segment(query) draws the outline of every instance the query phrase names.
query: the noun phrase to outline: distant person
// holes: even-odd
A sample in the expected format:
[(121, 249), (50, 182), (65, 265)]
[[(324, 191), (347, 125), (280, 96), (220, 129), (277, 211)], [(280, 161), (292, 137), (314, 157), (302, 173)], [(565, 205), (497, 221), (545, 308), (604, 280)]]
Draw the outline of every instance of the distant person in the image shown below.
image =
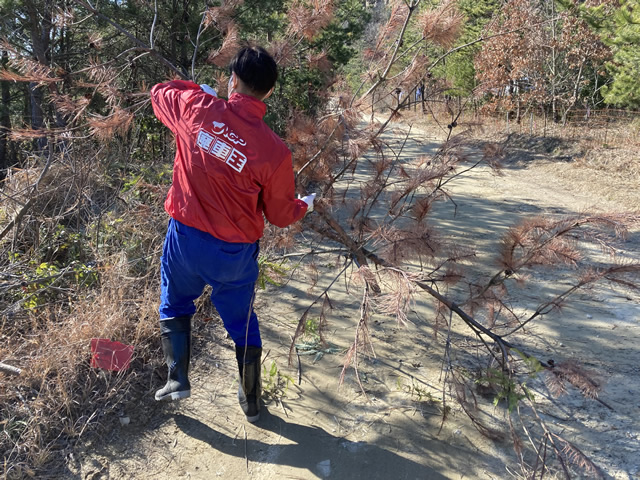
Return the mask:
[(235, 345), (240, 381), (238, 399), (248, 421), (253, 423), (259, 419), (261, 389), (260, 385), (262, 344), (257, 316), (253, 309), (254, 289), (258, 274), (258, 240), (263, 236), (264, 218), (278, 227), (285, 227), (299, 220), (313, 209), (314, 194), (296, 200), (291, 153), (285, 144), (263, 121), (266, 110), (265, 100), (272, 94), (277, 78), (277, 68), (274, 59), (261, 47), (241, 48), (231, 61), (227, 101), (220, 99), (211, 87), (180, 80), (155, 85), (150, 91), (154, 113), (175, 135), (176, 145), (172, 184), (165, 202), (165, 209), (170, 216), (161, 262), (161, 286), (160, 323), (162, 345), (168, 370), (167, 384), (155, 393), (155, 400), (176, 400), (189, 397), (191, 391), (188, 376), (191, 348), (191, 319), (196, 310), (194, 303), (208, 283), (212, 288), (211, 299)]

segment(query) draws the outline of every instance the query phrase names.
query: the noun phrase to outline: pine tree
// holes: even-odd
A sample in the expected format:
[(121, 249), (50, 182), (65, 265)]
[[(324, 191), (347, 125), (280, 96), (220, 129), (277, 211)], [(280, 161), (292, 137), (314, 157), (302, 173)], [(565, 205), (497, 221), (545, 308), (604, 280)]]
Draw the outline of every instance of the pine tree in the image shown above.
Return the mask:
[[(460, 95), (467, 96), (471, 94), (476, 86), (476, 74), (473, 59), (482, 46), (478, 44), (472, 47), (464, 49), (450, 56), (442, 69), (444, 75), (450, 82), (453, 88), (450, 93)], [(480, 37), (484, 27), (490, 20), (499, 7), (497, 0), (460, 0), (457, 4), (459, 10), (465, 17), (464, 29), (457, 43), (463, 45)]]
[(640, 105), (640, 0), (622, 0), (619, 7), (612, 16), (608, 17), (605, 26), (604, 40), (613, 50), (613, 60), (607, 64), (607, 70), (612, 74), (612, 83), (603, 88), (605, 101), (610, 104), (625, 107), (638, 108)]

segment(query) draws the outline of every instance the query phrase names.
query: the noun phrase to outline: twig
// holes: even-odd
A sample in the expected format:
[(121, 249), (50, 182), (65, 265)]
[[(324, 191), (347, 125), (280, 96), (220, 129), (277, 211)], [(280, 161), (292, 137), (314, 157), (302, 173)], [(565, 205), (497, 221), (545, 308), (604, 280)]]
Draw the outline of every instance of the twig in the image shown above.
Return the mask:
[(402, 44), (402, 40), (404, 36), (413, 13), (420, 2), (420, 0), (416, 0), (414, 4), (413, 0), (409, 6), (408, 5), (409, 10), (403, 24), (401, 31), (400, 31), (396, 40), (396, 45), (391, 57), (383, 73), (379, 77), (377, 81), (373, 84), (363, 96), (362, 98), (367, 96), (386, 80), (386, 78), (395, 62), (400, 48)]
[(27, 281), (21, 281), (20, 283), (10, 284), (0, 284), (0, 292), (5, 291), (11, 290), (15, 288), (23, 288), (35, 284), (39, 284), (54, 280), (70, 273), (76, 273), (72, 268), (67, 268), (61, 272), (46, 277), (42, 277)]
[(2, 362), (0, 362), (0, 371), (18, 376), (20, 375), (22, 370), (20, 368), (9, 365)]
[(343, 248), (329, 249), (316, 249), (312, 248), (310, 251), (302, 252), (296, 252), (280, 255), (279, 254), (278, 258), (304, 257), (310, 255), (314, 255), (330, 253), (336, 253), (345, 254), (350, 253)]
[[(301, 361), (298, 349), (299, 348), (295, 347), (295, 350), (297, 358), (297, 364), (298, 366), (297, 371), (298, 385), (301, 385), (302, 375), (302, 370)], [(292, 343), (294, 343), (294, 341), (292, 338)]]
[(289, 351), (289, 365), (291, 364), (291, 360), (293, 351), (295, 347), (295, 342), (304, 329), (304, 321), (308, 313), (313, 306), (317, 303), (320, 298), (323, 298), (326, 293), (340, 277), (345, 270), (352, 264), (353, 260), (347, 262), (344, 268), (340, 272), (323, 291), (307, 308), (302, 314), (295, 332)]
[[(323, 204), (317, 204), (315, 209), (322, 217), (329, 226), (333, 229), (340, 239), (341, 243), (348, 247), (359, 267), (368, 265), (368, 262), (362, 247), (355, 242), (347, 233), (343, 228), (331, 215)], [(367, 282), (371, 281), (371, 286), (373, 293), (377, 294), (380, 293), (380, 286), (372, 279), (366, 279)]]
[(54, 150), (52, 141), (49, 141), (49, 154), (45, 165), (36, 182), (32, 187), (29, 200), (21, 209), (15, 217), (14, 217), (0, 234), (0, 240), (2, 240), (15, 225), (17, 225), (35, 201), (34, 195), (38, 188), (38, 187), (46, 175), (53, 161), (54, 154)]
[(157, 0), (154, 0), (154, 16), (150, 32), (150, 48), (153, 49), (154, 47), (154, 40), (153, 35), (154, 37), (154, 32), (158, 16), (158, 13)]
[(343, 121), (341, 114), (339, 120), (334, 128), (327, 138), (322, 146), (314, 156), (303, 165), (296, 173), (296, 178), (323, 153), (326, 148), (328, 147), (333, 136)]
[(81, 438), (86, 428), (94, 417), (98, 414), (98, 410), (95, 410), (87, 420), (84, 424), (82, 428), (79, 433), (77, 438)]
[(189, 79), (188, 73), (176, 67), (161, 54), (156, 50), (150, 47), (136, 37), (112, 19), (101, 13), (95, 8), (87, 2), (80, 0), (72, 0), (86, 9), (100, 19), (105, 21), (127, 37), (134, 43), (140, 47), (147, 50), (162, 63), (184, 79)]
[[(451, 345), (452, 316), (451, 309), (449, 315), (446, 344), (445, 345), (445, 352), (443, 356), (443, 365), (441, 369), (440, 375), (440, 379), (442, 379), (442, 371), (444, 368), (445, 374), (444, 382), (442, 382), (442, 420), (438, 431), (438, 435), (440, 433), (444, 425), (445, 420), (447, 415), (446, 394), (446, 389), (447, 379), (452, 368), (450, 355)], [(445, 360), (447, 364), (445, 368)]]
[[(363, 346), (369, 345), (372, 351), (374, 357), (375, 357), (375, 353), (368, 337), (367, 321), (369, 305), (369, 283), (365, 281), (360, 311), (360, 319), (356, 328), (356, 332), (353, 347), (353, 364), (356, 380), (365, 398), (368, 402), (368, 397), (361, 380), (358, 368), (358, 346), (362, 340)], [(345, 363), (341, 377), (341, 383), (344, 378), (348, 364)], [(362, 331), (364, 338), (360, 339), (360, 332)], [(350, 356), (347, 356), (347, 361), (349, 360)]]
[(247, 450), (247, 434), (245, 426), (243, 424), (244, 438), (245, 442), (244, 447), (244, 454), (246, 462), (246, 468), (248, 474), (249, 472), (249, 462)]
[(194, 82), (196, 81), (195, 66), (196, 59), (199, 46), (199, 42), (202, 31), (202, 27), (203, 27), (206, 16), (207, 10), (205, 9), (203, 13), (196, 37), (196, 41), (192, 58), (191, 69), (191, 76)]
[(277, 402), (280, 406), (283, 412), (288, 419), (288, 412), (287, 414), (286, 409), (283, 403), (280, 399), (277, 398), (276, 400)]
[[(393, 171), (403, 152), (412, 130), (412, 125), (409, 125), (409, 128), (405, 136), (398, 152), (396, 153), (392, 150), (395, 157), (389, 168), (385, 181), (384, 185), (386, 186)], [(362, 218), (369, 217), (372, 209), (378, 198), (383, 192), (384, 187), (379, 189), (376, 193), (369, 206), (366, 216), (363, 207)], [(402, 198), (399, 198), (396, 202), (392, 207), (393, 209)], [(399, 212), (402, 210), (399, 208)], [(390, 210), (388, 214), (390, 216)], [(401, 214), (398, 212), (398, 216)], [(404, 197), (406, 198), (406, 194)]]
[(28, 210), (34, 202), (33, 196), (22, 208), (18, 214), (10, 221), (2, 232), (0, 232), (0, 240), (5, 237), (14, 226), (19, 223), (22, 218), (27, 212)]

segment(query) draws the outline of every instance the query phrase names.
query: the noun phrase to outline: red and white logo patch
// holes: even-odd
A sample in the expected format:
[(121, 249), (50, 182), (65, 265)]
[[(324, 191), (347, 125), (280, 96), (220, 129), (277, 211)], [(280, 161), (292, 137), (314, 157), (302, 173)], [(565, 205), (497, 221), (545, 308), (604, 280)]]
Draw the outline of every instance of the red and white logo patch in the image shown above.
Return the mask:
[[(241, 172), (247, 161), (247, 157), (241, 152), (220, 138), (208, 131), (201, 129), (198, 134), (196, 143), (199, 147), (219, 160), (223, 161), (236, 171)], [(231, 132), (225, 130), (223, 136), (237, 144), (246, 144), (241, 138), (239, 142), (237, 137)], [(224, 126), (224, 124), (217, 124), (218, 130), (220, 125)], [(216, 133), (222, 133), (217, 130)]]
[(247, 160), (247, 157), (239, 151), (234, 148), (226, 163), (230, 166), (236, 171), (241, 172)]
[(233, 149), (230, 145), (220, 139), (216, 139), (215, 143), (213, 145), (210, 150), (210, 153), (217, 158), (224, 161), (228, 158), (231, 153)]

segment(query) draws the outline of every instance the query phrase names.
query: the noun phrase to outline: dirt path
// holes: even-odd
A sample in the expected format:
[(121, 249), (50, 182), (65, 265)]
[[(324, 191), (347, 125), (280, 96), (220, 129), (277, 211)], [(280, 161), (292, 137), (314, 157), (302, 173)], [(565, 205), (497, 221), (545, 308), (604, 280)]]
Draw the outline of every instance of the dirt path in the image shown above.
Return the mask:
[[(72, 477), (86, 479), (174, 479), (178, 478), (273, 479), (496, 479), (509, 478), (519, 471), (510, 440), (492, 441), (480, 435), (462, 411), (453, 405), (448, 420), (441, 425), (440, 349), (434, 341), (428, 320), (432, 314), (430, 302), (416, 302), (414, 322), (406, 329), (398, 328), (394, 319), (377, 315), (373, 322), (377, 358), (362, 360), (360, 370), (368, 398), (362, 395), (351, 370), (342, 387), (337, 386), (344, 355), (331, 353), (301, 357), (301, 384), (297, 385), (297, 369), (287, 367), (287, 354), (294, 328), (303, 310), (342, 269), (332, 256), (317, 258), (318, 284), (311, 290), (308, 277), (298, 270), (284, 288), (271, 287), (259, 294), (256, 307), (261, 322), (266, 355), (265, 365), (294, 379), (281, 401), (269, 403), (258, 425), (247, 424), (236, 402), (236, 365), (230, 342), (219, 325), (198, 323), (195, 334), (196, 356), (191, 376), (193, 397), (177, 405), (157, 406), (151, 402), (122, 413), (123, 426), (71, 462)], [(640, 369), (640, 296), (599, 287), (578, 297), (579, 302), (556, 316), (547, 317), (536, 330), (535, 352), (550, 358), (574, 358), (601, 372), (607, 382), (601, 397), (613, 410), (573, 392), (557, 401), (539, 396), (540, 413), (602, 467), (605, 478), (625, 479), (640, 478)], [(502, 177), (496, 177), (486, 168), (480, 168), (452, 184), (457, 206), (445, 204), (435, 212), (435, 219), (448, 235), (476, 247), (481, 258), (488, 258), (497, 248), (500, 234), (523, 216), (534, 214), (561, 215), (579, 212), (592, 207), (620, 209), (619, 203), (591, 195), (583, 183), (558, 173), (558, 167), (542, 158), (522, 164), (512, 157)], [(345, 292), (332, 295), (331, 343), (344, 350), (352, 341), (360, 301), (358, 288)], [(409, 141), (405, 154), (412, 159), (432, 146), (422, 133), (421, 142)], [(623, 254), (639, 260), (640, 232), (633, 232)], [(487, 419), (497, 425), (506, 423), (502, 410), (488, 407)], [(541, 275), (539, 279), (550, 294), (561, 288)], [(478, 275), (493, 270), (488, 259)], [(275, 376), (262, 379), (269, 389)], [(149, 398), (157, 386), (149, 385)]]

